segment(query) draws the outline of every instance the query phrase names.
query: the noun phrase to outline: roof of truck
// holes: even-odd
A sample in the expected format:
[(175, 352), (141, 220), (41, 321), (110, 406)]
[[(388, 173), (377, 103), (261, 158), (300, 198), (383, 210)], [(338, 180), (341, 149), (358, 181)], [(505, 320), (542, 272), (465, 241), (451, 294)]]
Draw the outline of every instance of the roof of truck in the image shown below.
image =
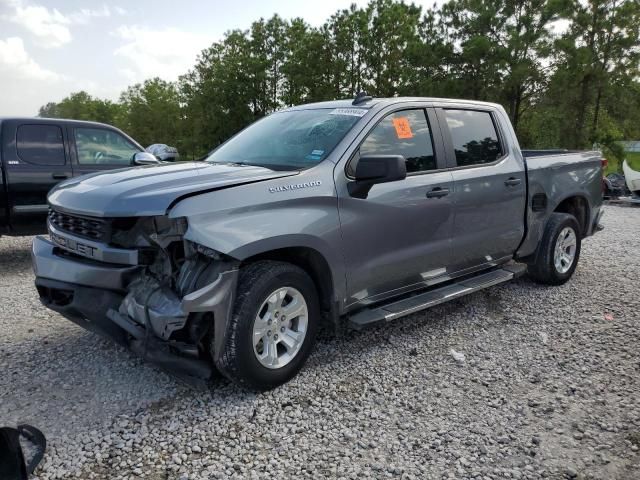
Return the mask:
[(55, 118), (33, 117), (0, 117), (0, 123), (5, 121), (8, 122), (31, 123), (35, 122), (43, 124), (50, 123), (60, 124), (77, 125), (81, 124), (84, 125), (91, 125), (105, 127), (116, 128), (111, 125), (103, 123), (83, 120), (65, 119)]
[(370, 99), (362, 101), (354, 105), (354, 99), (349, 99), (311, 103), (290, 107), (283, 110), (300, 110), (309, 109), (332, 108), (360, 108), (369, 109), (375, 106), (384, 106), (398, 103), (415, 102), (453, 103), (459, 104), (468, 103), (469, 105), (499, 107), (500, 105), (495, 103), (464, 99), (458, 99), (431, 97), (394, 97), (378, 98), (374, 97)]
[(80, 128), (84, 127), (86, 128), (95, 127), (106, 128), (118, 132), (123, 135), (141, 149), (145, 149), (133, 138), (118, 128), (112, 125), (104, 123), (82, 120), (64, 119), (52, 118), (30, 117), (0, 117), (0, 127), (3, 123), (6, 124), (6, 128), (18, 128), (22, 125), (32, 125), (36, 124), (43, 125), (51, 125), (66, 126)]

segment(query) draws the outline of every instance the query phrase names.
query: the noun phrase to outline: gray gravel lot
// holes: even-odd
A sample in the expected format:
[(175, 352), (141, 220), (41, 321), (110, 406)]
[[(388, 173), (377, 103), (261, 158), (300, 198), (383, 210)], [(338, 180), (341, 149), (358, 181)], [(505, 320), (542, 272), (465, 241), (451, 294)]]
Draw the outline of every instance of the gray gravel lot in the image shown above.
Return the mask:
[(374, 330), (321, 339), (305, 370), (289, 384), (265, 394), (247, 393), (219, 379), (211, 391), (189, 388), (123, 350), (83, 330), (40, 306), (34, 289), (29, 254), (30, 238), (0, 238), (0, 298), (0, 425), (27, 421), (43, 429), (51, 444), (37, 478), (137, 478), (166, 479), (255, 478), (523, 478), (640, 479), (640, 378), (640, 209), (606, 207), (605, 230), (585, 242), (574, 280), (559, 288), (541, 287), (525, 279), (493, 288)]

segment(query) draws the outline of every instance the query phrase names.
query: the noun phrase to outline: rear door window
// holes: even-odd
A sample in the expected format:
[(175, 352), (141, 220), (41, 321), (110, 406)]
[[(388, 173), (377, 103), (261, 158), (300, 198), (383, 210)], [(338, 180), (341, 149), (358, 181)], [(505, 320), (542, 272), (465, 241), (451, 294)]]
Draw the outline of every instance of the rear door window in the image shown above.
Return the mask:
[(17, 129), (16, 142), (17, 153), (20, 159), (31, 164), (55, 166), (53, 165), (65, 165), (66, 160), (65, 155), (62, 129), (55, 125), (20, 125)]
[(395, 112), (386, 116), (368, 135), (360, 147), (360, 155), (400, 155), (404, 156), (408, 173), (422, 172), (437, 169), (436, 161), (428, 122), (424, 109), (413, 109)]
[(481, 111), (446, 109), (445, 113), (447, 123), (454, 149), (457, 166), (467, 166), (491, 163), (497, 160), (503, 155), (504, 151), (500, 143), (492, 117), (490, 113)]

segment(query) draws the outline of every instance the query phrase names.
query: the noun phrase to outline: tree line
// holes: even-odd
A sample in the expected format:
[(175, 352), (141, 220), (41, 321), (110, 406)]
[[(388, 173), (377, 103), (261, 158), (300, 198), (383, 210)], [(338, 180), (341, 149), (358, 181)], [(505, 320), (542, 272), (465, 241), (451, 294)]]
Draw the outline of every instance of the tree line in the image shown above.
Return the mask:
[(40, 117), (61, 117), (102, 121), (120, 127), (143, 144), (166, 143), (177, 146), (184, 158), (198, 158), (256, 119), (288, 105), (351, 97), (361, 90), (375, 96), (425, 96), (467, 98), (501, 103), (509, 114), (522, 145), (531, 148), (589, 148), (597, 142), (613, 156), (621, 155), (615, 141), (640, 138), (640, 2), (636, 0), (454, 0), (426, 10), (416, 5), (392, 0), (373, 0), (365, 7), (351, 6), (332, 15), (321, 27), (312, 27), (302, 19), (284, 20), (279, 15), (253, 22), (249, 30), (230, 30), (222, 39), (201, 52), (193, 68), (173, 83), (156, 78), (128, 87), (117, 102), (95, 98), (85, 92), (75, 93), (59, 102), (40, 107)]

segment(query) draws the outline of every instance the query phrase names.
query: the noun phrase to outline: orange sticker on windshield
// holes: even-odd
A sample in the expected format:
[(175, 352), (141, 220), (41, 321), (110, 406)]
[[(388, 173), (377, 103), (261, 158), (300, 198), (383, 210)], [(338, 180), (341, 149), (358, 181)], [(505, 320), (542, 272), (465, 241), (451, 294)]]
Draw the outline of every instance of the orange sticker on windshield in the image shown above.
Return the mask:
[(392, 119), (394, 127), (395, 127), (396, 133), (398, 139), (409, 139), (413, 137), (413, 133), (412, 133), (408, 118), (406, 117), (398, 117)]

